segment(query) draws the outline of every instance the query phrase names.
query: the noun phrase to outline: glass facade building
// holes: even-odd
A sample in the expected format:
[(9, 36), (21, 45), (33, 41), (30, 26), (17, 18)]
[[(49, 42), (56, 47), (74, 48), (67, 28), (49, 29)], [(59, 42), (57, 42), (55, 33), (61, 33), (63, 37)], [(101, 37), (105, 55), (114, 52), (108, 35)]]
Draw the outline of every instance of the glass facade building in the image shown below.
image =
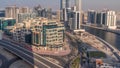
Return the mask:
[(17, 22), (16, 21), (15, 19), (7, 19), (3, 18), (1, 19), (0, 20), (0, 30), (4, 30), (7, 26), (15, 26), (13, 25)]
[(92, 10), (90, 11), (88, 11), (88, 23), (93, 24), (99, 26), (103, 26), (111, 29), (115, 29), (116, 27), (116, 15), (115, 11), (109, 11), (111, 10), (107, 11), (97, 12)]
[(60, 8), (61, 10), (65, 8), (69, 8), (69, 0), (60, 0)]
[(95, 24), (96, 24), (97, 13), (96, 12), (92, 10), (93, 11), (88, 11), (88, 23)]
[(5, 17), (5, 11), (4, 10), (0, 10), (0, 17)]

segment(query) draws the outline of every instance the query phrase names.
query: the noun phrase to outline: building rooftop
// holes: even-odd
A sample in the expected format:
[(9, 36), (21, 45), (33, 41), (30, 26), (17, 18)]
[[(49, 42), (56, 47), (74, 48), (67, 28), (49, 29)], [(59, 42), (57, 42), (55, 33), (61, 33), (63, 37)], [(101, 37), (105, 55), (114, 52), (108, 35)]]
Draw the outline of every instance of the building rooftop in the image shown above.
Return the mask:
[(13, 19), (15, 18), (10, 18), (0, 17), (0, 19), (7, 20)]
[(62, 23), (55, 21), (57, 20), (51, 20), (46, 18), (40, 17), (41, 18), (38, 17), (36, 18), (30, 18), (23, 21), (23, 23), (27, 24), (28, 25), (47, 25), (47, 24), (51, 25), (56, 24), (60, 26), (63, 26), (63, 24), (60, 24)]

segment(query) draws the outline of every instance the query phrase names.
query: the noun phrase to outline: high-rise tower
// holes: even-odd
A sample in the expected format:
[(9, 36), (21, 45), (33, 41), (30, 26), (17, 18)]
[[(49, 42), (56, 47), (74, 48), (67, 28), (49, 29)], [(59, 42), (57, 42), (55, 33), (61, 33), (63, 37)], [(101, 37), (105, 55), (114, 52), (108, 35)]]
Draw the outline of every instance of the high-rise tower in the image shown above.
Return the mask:
[(92, 10), (88, 11), (88, 23), (94, 25), (101, 26), (111, 29), (116, 29), (116, 15), (115, 11), (109, 10), (104, 11), (100, 12), (94, 11), (95, 10)]
[(76, 8), (73, 15), (74, 16), (73, 21), (74, 25), (72, 26), (74, 27), (73, 30), (77, 30), (81, 29), (82, 19), (82, 15), (81, 17), (82, 12), (81, 7), (81, 0), (75, 0), (75, 6)]
[(69, 8), (69, 0), (60, 0), (60, 8), (61, 10), (65, 8)]
[(81, 29), (82, 19), (82, 13), (81, 4), (81, 0), (75, 0), (75, 6), (72, 8), (70, 9), (72, 9), (71, 14), (69, 20), (70, 25), (69, 23), (69, 25), (71, 30), (76, 31), (77, 30), (81, 30), (82, 28)]
[(67, 13), (68, 15), (68, 10), (67, 10), (69, 7), (69, 0), (60, 0), (60, 12), (61, 10), (60, 15), (60, 20), (63, 21), (67, 21), (67, 15), (68, 17)]
[(66, 0), (66, 8), (69, 8), (70, 7), (69, 4), (70, 1), (68, 0)]
[(75, 0), (76, 11), (81, 11), (81, 0)]
[(19, 8), (15, 6), (9, 6), (11, 7), (6, 7), (5, 11), (6, 17), (7, 18), (12, 18), (16, 19), (17, 17), (18, 12), (19, 14)]

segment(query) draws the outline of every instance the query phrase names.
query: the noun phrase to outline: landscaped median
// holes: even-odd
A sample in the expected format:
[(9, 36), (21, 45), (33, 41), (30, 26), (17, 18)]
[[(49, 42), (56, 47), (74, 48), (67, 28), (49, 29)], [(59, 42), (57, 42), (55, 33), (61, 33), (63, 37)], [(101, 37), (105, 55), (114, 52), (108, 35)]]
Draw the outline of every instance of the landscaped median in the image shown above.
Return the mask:
[(92, 51), (88, 52), (89, 57), (92, 58), (106, 58), (107, 57), (105, 53), (98, 51)]
[(79, 56), (75, 58), (71, 63), (70, 67), (73, 68), (79, 68), (80, 66), (80, 57)]

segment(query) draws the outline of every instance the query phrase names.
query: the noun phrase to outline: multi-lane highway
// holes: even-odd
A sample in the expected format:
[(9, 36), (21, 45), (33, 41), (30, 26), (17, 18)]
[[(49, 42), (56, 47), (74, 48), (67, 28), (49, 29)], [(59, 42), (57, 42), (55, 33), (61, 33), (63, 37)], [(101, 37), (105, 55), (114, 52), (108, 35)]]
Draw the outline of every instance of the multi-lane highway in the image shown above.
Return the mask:
[(4, 47), (6, 49), (15, 54), (27, 62), (33, 65), (35, 65), (39, 68), (63, 68), (63, 67), (55, 63), (50, 61), (43, 57), (33, 52), (31, 52), (27, 50), (26, 49), (19, 46), (6, 40), (0, 40), (0, 45)]

